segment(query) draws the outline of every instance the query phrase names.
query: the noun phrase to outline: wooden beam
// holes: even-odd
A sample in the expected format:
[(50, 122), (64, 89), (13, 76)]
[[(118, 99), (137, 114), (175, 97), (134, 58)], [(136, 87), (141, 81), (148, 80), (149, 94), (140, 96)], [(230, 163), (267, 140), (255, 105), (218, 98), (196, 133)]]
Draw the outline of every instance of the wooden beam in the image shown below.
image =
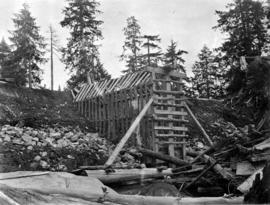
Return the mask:
[(144, 168), (142, 169), (116, 169), (112, 172), (107, 173), (105, 170), (85, 170), (87, 174), (88, 177), (93, 177), (99, 179), (102, 183), (106, 184), (119, 183), (128, 182), (126, 181), (140, 180), (150, 178), (158, 178), (166, 176), (172, 176), (173, 174), (171, 169), (170, 168), (165, 170), (159, 171), (158, 169), (154, 168)]
[(212, 168), (216, 165), (215, 164), (211, 164), (211, 165), (204, 169), (196, 178), (185, 187), (185, 189), (187, 189), (193, 185), (195, 183), (206, 173)]
[(153, 98), (150, 98), (149, 100), (142, 110), (133, 122), (128, 130), (124, 136), (118, 144), (117, 146), (107, 161), (106, 160), (105, 166), (110, 166), (115, 160), (121, 150), (124, 146), (125, 144), (131, 136), (134, 131), (139, 124), (141, 120), (144, 116), (151, 105), (153, 101)]
[(185, 101), (184, 104), (188, 112), (191, 116), (192, 118), (195, 122), (203, 134), (204, 137), (206, 141), (209, 145), (213, 146), (213, 143), (209, 136), (204, 129), (193, 113)]
[(163, 154), (152, 151), (147, 149), (139, 148), (138, 150), (144, 155), (158, 159), (164, 161), (172, 163), (178, 165), (182, 166), (185, 165), (189, 165), (189, 163), (185, 161), (178, 158)]

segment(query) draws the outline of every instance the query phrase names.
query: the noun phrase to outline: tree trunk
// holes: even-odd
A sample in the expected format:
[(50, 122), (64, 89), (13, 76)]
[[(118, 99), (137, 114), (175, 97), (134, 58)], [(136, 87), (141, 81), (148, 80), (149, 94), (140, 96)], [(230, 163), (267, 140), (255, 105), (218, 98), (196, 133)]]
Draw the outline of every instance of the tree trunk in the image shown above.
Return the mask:
[(189, 163), (183, 160), (179, 159), (178, 158), (163, 154), (152, 151), (147, 149), (139, 148), (139, 152), (140, 152), (144, 155), (158, 159), (168, 162), (173, 163), (173, 164), (182, 166), (185, 165), (189, 165)]

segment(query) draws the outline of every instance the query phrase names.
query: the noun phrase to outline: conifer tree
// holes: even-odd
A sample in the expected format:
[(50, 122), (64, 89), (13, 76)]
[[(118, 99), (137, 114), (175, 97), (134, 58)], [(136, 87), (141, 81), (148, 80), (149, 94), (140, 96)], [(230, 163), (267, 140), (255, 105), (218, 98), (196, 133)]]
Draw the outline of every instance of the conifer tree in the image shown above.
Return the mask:
[(127, 18), (127, 26), (123, 29), (125, 37), (125, 41), (123, 47), (123, 52), (121, 56), (120, 55), (120, 59), (125, 61), (128, 69), (123, 71), (124, 72), (135, 72), (135, 71), (140, 69), (141, 67), (141, 60), (139, 51), (140, 51), (140, 47), (142, 43), (141, 37), (140, 26), (137, 19), (133, 16)]
[(16, 80), (17, 85), (25, 86), (27, 82), (31, 89), (32, 84), (39, 84), (41, 81), (41, 77), (42, 71), (38, 64), (45, 63), (47, 59), (45, 57), (44, 59), (45, 49), (46, 46), (44, 37), (40, 35), (39, 27), (36, 24), (35, 18), (32, 17), (27, 4), (23, 4), (23, 7), (19, 13), (15, 14), (15, 18), (13, 18), (13, 22), (16, 30), (11, 31), (11, 35), (10, 40), (14, 49), (7, 65), (6, 69), (8, 69), (12, 75)]
[(168, 46), (167, 51), (164, 55), (164, 66), (166, 67), (170, 67), (175, 69), (176, 70), (186, 73), (184, 66), (185, 61), (182, 55), (188, 53), (187, 51), (183, 50), (177, 48), (177, 44), (176, 42), (172, 40), (170, 45)]
[(99, 48), (98, 42), (102, 37), (102, 33), (100, 27), (103, 22), (97, 19), (97, 15), (101, 12), (97, 9), (100, 4), (94, 0), (67, 0), (68, 6), (63, 10), (64, 18), (61, 22), (62, 27), (66, 27), (70, 29), (70, 37), (67, 46), (63, 50), (63, 61), (66, 65), (66, 69), (68, 69), (72, 74), (72, 75), (67, 84), (72, 88), (82, 83), (87, 83), (87, 75), (90, 74), (93, 78), (93, 80), (98, 81), (104, 78), (108, 78), (110, 77), (99, 62), (100, 62), (98, 47)]
[(192, 83), (192, 88), (195, 93), (198, 97), (209, 98), (218, 98), (224, 96), (224, 87), (222, 70), (220, 68), (218, 62), (216, 62), (216, 58), (212, 51), (206, 46), (204, 46), (198, 55), (199, 60), (195, 62), (195, 63), (192, 68), (192, 69), (194, 76), (191, 81)]
[(244, 71), (240, 69), (239, 58), (242, 56), (250, 56), (248, 57), (260, 56), (264, 50), (269, 42), (269, 36), (267, 32), (267, 24), (265, 20), (267, 16), (267, 10), (263, 6), (261, 1), (249, 0), (234, 0), (233, 3), (227, 4), (227, 11), (215, 11), (218, 16), (217, 26), (213, 27), (219, 30), (228, 36), (219, 49), (223, 54), (223, 61), (226, 62), (226, 66), (229, 71), (228, 74), (228, 78), (233, 80), (230, 80), (229, 92), (232, 93), (239, 91), (245, 84), (246, 79), (245, 78), (246, 75)]
[(9, 55), (11, 51), (10, 47), (6, 42), (4, 38), (3, 37), (0, 43), (0, 64), (2, 64), (2, 62), (6, 60), (6, 59)]
[(6, 70), (6, 66), (5, 65), (8, 60), (9, 56), (10, 56), (11, 50), (9, 46), (6, 42), (4, 38), (3, 37), (0, 43), (0, 78), (1, 76), (4, 77), (11, 77), (9, 76), (8, 75), (8, 74)]
[(147, 53), (141, 57), (145, 57), (148, 66), (157, 66), (159, 61), (161, 60), (161, 49), (159, 45), (158, 44), (161, 40), (159, 36), (160, 35), (145, 35), (141, 38), (145, 39), (145, 41), (142, 45), (142, 47), (147, 49)]

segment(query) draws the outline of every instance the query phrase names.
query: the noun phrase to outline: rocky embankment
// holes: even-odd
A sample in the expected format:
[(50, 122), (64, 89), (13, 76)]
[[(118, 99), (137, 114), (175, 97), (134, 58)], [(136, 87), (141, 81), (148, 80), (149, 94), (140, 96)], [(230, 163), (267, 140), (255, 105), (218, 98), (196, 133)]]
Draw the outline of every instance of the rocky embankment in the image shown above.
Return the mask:
[(30, 127), (19, 127), (8, 125), (0, 126), (0, 145), (1, 143), (0, 152), (0, 165), (1, 171), (9, 171), (11, 168), (17, 170), (40, 170), (63, 171), (71, 170), (84, 165), (92, 165), (103, 164), (109, 155), (110, 146), (106, 140), (99, 137), (97, 133), (87, 133), (83, 131), (78, 127), (70, 127), (72, 126), (63, 127), (59, 126), (54, 128), (50, 127), (47, 127), (35, 129)]

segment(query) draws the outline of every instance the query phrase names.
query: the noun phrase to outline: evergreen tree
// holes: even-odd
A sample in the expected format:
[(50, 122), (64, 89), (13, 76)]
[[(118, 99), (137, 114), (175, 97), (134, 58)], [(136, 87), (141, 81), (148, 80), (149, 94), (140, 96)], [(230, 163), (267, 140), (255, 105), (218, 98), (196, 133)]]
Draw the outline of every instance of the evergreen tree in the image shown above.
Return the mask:
[(92, 80), (98, 81), (104, 78), (110, 77), (108, 74), (100, 64), (99, 54), (97, 42), (102, 38), (102, 33), (100, 27), (103, 22), (95, 17), (101, 12), (97, 8), (100, 4), (94, 0), (68, 0), (68, 6), (63, 10), (64, 18), (61, 22), (62, 27), (66, 27), (70, 29), (70, 34), (71, 36), (68, 41), (67, 47), (63, 51), (63, 61), (66, 65), (66, 69), (70, 70), (72, 75), (67, 84), (72, 88), (82, 83), (87, 83), (87, 76), (89, 73), (95, 78)]
[(195, 93), (198, 97), (211, 98), (216, 98), (220, 97), (224, 95), (223, 86), (223, 76), (218, 63), (214, 60), (216, 59), (212, 51), (206, 46), (204, 46), (198, 55), (199, 60), (195, 62), (195, 63), (192, 68), (192, 69), (194, 76), (192, 79), (192, 88)]
[(175, 69), (176, 70), (186, 73), (186, 71), (184, 67), (185, 60), (184, 59), (182, 56), (183, 54), (187, 54), (188, 52), (184, 50), (178, 49), (177, 47), (177, 43), (172, 40), (171, 43), (168, 48), (166, 53), (164, 55), (164, 60), (165, 67), (170, 67)]
[(267, 26), (265, 21), (267, 14), (267, 10), (264, 9), (261, 1), (247, 0), (234, 0), (234, 2), (227, 5), (227, 11), (215, 11), (218, 16), (218, 23), (216, 27), (213, 27), (219, 29), (228, 36), (219, 49), (224, 54), (223, 60), (227, 63), (226, 64), (229, 70), (228, 77), (232, 80), (229, 87), (229, 91), (232, 93), (238, 91), (245, 83), (245, 72), (240, 69), (239, 61), (239, 57), (244, 56), (260, 56), (269, 41), (269, 37), (267, 33)]
[(27, 4), (23, 4), (23, 7), (19, 13), (15, 15), (13, 22), (16, 30), (10, 32), (11, 34), (10, 40), (14, 49), (10, 58), (6, 65), (6, 69), (10, 72), (15, 79), (17, 84), (23, 86), (28, 82), (30, 89), (33, 83), (38, 85), (41, 81), (41, 77), (42, 71), (38, 64), (46, 63), (46, 58), (44, 58), (46, 44), (44, 42), (44, 37), (41, 36), (39, 32), (39, 27), (36, 25), (35, 18), (32, 17)]
[(6, 42), (4, 38), (3, 37), (0, 43), (0, 66), (4, 60), (5, 61), (10, 54), (11, 50), (9, 46)]
[(127, 64), (128, 69), (123, 71), (124, 72), (133, 72), (140, 69), (142, 63), (141, 60), (139, 52), (140, 51), (140, 47), (142, 43), (140, 30), (140, 26), (137, 20), (134, 16), (130, 16), (132, 17), (127, 18), (127, 26), (123, 29), (125, 37), (125, 40), (123, 48), (123, 52), (121, 56), (120, 57), (121, 60), (125, 60)]
[(9, 46), (6, 42), (4, 38), (2, 38), (2, 41), (0, 43), (0, 78), (1, 76), (4, 77), (10, 77), (6, 72), (6, 67), (5, 65), (8, 60), (9, 56), (10, 56), (11, 50)]
[(160, 58), (161, 54), (161, 49), (158, 44), (162, 40), (159, 37), (159, 35), (143, 35), (145, 36), (141, 37), (145, 39), (145, 41), (142, 46), (142, 47), (147, 49), (147, 53), (142, 57), (145, 57), (147, 61), (147, 65), (150, 66), (156, 66), (158, 65), (158, 61), (162, 59)]

